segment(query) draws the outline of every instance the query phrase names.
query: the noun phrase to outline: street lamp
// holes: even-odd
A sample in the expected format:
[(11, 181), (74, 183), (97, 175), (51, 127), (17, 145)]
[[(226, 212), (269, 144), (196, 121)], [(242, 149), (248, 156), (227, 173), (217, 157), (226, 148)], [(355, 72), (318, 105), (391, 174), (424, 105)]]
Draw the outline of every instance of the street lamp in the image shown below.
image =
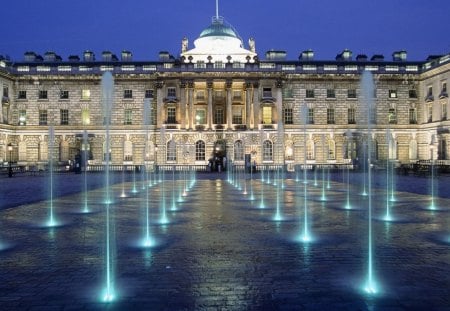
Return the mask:
[(6, 146), (8, 147), (9, 155), (9, 164), (8, 175), (10, 179), (13, 176), (12, 171), (12, 153), (13, 147), (11, 143), (10, 143)]

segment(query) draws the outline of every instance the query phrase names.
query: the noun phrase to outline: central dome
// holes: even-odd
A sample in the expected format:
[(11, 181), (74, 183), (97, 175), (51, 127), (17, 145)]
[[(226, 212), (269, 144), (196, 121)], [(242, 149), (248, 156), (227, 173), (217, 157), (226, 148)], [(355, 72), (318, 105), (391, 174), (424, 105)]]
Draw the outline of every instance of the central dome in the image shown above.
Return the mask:
[(210, 26), (203, 30), (194, 42), (195, 49), (188, 50), (188, 40), (183, 38), (182, 45), (182, 51), (181, 55), (185, 60), (186, 62), (217, 63), (239, 62), (244, 63), (249, 61), (253, 62), (256, 55), (253, 38), (251, 42), (252, 46), (250, 50), (246, 50), (242, 40), (235, 29), (229, 24), (225, 22), (223, 17), (217, 16), (212, 19)]
[(212, 36), (216, 36), (220, 37), (225, 36), (232, 37), (240, 39), (236, 32), (229, 26), (224, 24), (222, 20), (218, 19), (214, 19), (211, 25), (207, 28), (202, 31), (199, 37), (200, 38), (208, 37)]

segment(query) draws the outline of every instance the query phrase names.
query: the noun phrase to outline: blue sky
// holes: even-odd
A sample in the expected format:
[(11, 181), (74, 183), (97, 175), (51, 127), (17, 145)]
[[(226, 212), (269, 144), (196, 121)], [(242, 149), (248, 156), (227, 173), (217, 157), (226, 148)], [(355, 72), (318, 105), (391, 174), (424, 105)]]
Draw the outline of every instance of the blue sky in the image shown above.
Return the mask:
[[(219, 5), (221, 15), (236, 28), (246, 45), (249, 37), (255, 37), (257, 51), (262, 59), (268, 49), (287, 50), (288, 59), (296, 60), (300, 52), (306, 49), (313, 49), (317, 59), (330, 60), (345, 48), (352, 50), (354, 54), (384, 54), (389, 60), (393, 51), (406, 49), (410, 60), (423, 60), (429, 55), (450, 53), (449, 23), (450, 0), (344, 0), (340, 1), (322, 0), (280, 0), (276, 1), (250, 0), (220, 0)], [(33, 51), (43, 55), (46, 51), (54, 51), (65, 59), (71, 54), (80, 55), (88, 48), (98, 55), (106, 49), (118, 54), (123, 50), (132, 50), (135, 60), (157, 60), (159, 51), (166, 50), (175, 55), (179, 54), (181, 47), (181, 39), (185, 36), (189, 37), (190, 47), (203, 29), (208, 26), (215, 11), (215, 0), (160, 0), (87, 0), (69, 1), (65, 0), (19, 1), (6, 0), (1, 7), (0, 27), (2, 35), (0, 41), (0, 55), (8, 55), (14, 60), (22, 60), (24, 51)]]

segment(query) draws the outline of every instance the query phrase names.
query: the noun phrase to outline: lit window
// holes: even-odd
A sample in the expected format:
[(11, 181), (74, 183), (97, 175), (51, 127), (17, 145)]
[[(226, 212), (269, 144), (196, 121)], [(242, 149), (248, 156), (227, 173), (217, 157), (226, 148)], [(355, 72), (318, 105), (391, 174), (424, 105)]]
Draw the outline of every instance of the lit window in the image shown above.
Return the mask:
[(204, 141), (200, 140), (196, 142), (196, 161), (204, 161), (205, 159), (205, 145)]
[(82, 125), (89, 125), (90, 123), (90, 113), (89, 109), (82, 109)]
[(19, 125), (26, 125), (26, 110), (20, 110), (19, 113)]
[(197, 125), (205, 124), (206, 122), (206, 113), (205, 109), (197, 109), (196, 112), (195, 121)]
[(61, 109), (60, 112), (60, 124), (63, 125), (68, 125), (69, 123), (69, 110), (67, 109)]
[(272, 107), (268, 106), (264, 106), (263, 109), (263, 124), (272, 124)]
[(90, 100), (91, 94), (90, 90), (88, 89), (83, 89), (82, 92), (82, 98), (80, 99), (85, 100)]
[(389, 98), (397, 98), (397, 90), (389, 90)]

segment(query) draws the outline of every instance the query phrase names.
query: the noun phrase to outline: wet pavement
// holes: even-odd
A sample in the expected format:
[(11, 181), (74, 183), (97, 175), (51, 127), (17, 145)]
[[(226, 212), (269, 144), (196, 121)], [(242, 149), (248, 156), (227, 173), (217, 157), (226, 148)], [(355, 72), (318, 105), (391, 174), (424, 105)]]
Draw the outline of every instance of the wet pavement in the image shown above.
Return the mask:
[[(337, 175), (330, 183), (331, 189), (323, 188), (320, 178), (316, 187), (311, 179), (307, 185), (295, 181), (295, 176), (288, 175), (283, 188), (257, 180), (246, 183), (248, 195), (243, 195), (244, 187), (241, 180), (241, 191), (226, 181), (226, 175), (202, 175), (181, 203), (176, 201), (176, 211), (171, 211), (173, 200), (178, 201), (185, 184), (180, 174), (173, 183), (170, 174), (166, 175), (166, 182), (148, 188), (148, 206), (146, 191), (138, 184), (138, 193), (133, 194), (133, 176), (126, 176), (124, 185), (118, 175), (112, 188), (114, 202), (110, 205), (112, 265), (115, 299), (108, 303), (101, 301), (105, 283), (106, 205), (101, 175), (92, 174), (88, 181), (89, 193), (79, 193), (84, 184), (82, 175), (60, 175), (55, 183), (54, 216), (59, 226), (52, 228), (44, 227), (50, 215), (48, 201), (40, 200), (46, 193), (45, 176), (6, 178), (0, 180), (5, 189), (23, 189), (21, 199), (7, 201), (4, 190), (0, 216), (0, 309), (5, 310), (311, 310), (450, 310), (450, 199), (436, 198), (437, 211), (428, 210), (431, 197), (411, 192), (395, 192), (396, 201), (389, 204), (393, 220), (388, 222), (382, 219), (386, 212), (386, 193), (383, 189), (373, 190), (373, 266), (379, 292), (369, 295), (363, 289), (367, 273), (368, 233), (368, 197), (360, 195), (362, 185), (356, 182), (350, 188), (351, 211), (346, 209), (347, 187)], [(140, 242), (146, 233), (147, 205), (149, 209), (149, 231), (156, 244), (146, 249)], [(308, 223), (307, 228), (313, 238), (311, 242), (300, 242), (299, 237), (304, 232), (305, 200)], [(164, 200), (167, 208), (168, 224), (159, 224)], [(424, 188), (424, 180), (405, 181), (413, 188)], [(278, 206), (282, 221), (274, 221)], [(90, 213), (82, 213), (86, 199)], [(70, 185), (73, 192), (57, 189)], [(326, 189), (326, 201), (322, 201), (322, 189)], [(249, 200), (252, 189), (256, 200)], [(262, 193), (265, 208), (260, 208)], [(119, 197), (123, 190), (128, 195), (124, 198)]]

